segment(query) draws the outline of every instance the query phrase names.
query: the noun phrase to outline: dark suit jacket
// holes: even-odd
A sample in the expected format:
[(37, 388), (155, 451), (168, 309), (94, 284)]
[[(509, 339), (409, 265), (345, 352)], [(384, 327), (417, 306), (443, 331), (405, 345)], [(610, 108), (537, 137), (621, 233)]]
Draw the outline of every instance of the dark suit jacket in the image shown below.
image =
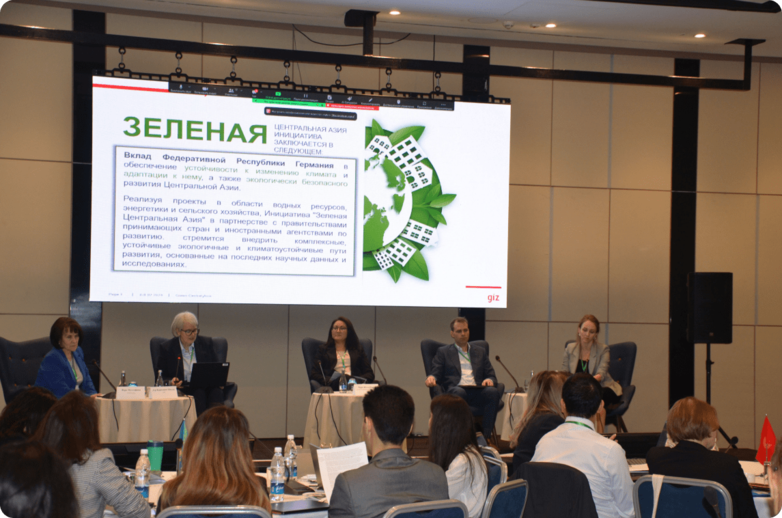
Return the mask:
[[(337, 356), (335, 347), (328, 347), (324, 344), (319, 347), (318, 353), (310, 374), (310, 379), (317, 381), (325, 386), (329, 385), (329, 380), (337, 365)], [(353, 376), (358, 376), (367, 379), (367, 384), (375, 380), (370, 361), (367, 357), (363, 347), (359, 344), (356, 350), (348, 350), (350, 361), (351, 372)], [(325, 383), (318, 362), (319, 360), (322, 364), (323, 370), (326, 377)]]
[[(432, 362), (432, 366), (431, 375), (437, 380), (437, 384), (441, 386), (446, 392), (451, 388), (460, 384), (461, 378), (461, 368), (457, 349), (455, 345), (451, 344), (439, 348)], [(484, 347), (471, 345), (470, 348), (470, 362), (472, 367), (476, 385), (480, 386), (485, 379), (491, 379), (496, 387), (497, 381), (496, 376)]]
[[(164, 380), (169, 380), (175, 377), (181, 380), (184, 379), (184, 369), (181, 357), (181, 350), (178, 336), (174, 337), (161, 345), (161, 353), (154, 371), (162, 370)], [(216, 361), (211, 337), (206, 337), (198, 336), (194, 342), (195, 350), (195, 361), (206, 363)]]
[(529, 462), (534, 455), (536, 447), (541, 438), (550, 431), (564, 423), (564, 419), (560, 415), (549, 413), (545, 413), (538, 415), (528, 422), (519, 437), (518, 442), (513, 455), (513, 472), (515, 473), (521, 464)]
[(731, 496), (733, 503), (733, 518), (758, 518), (750, 487), (738, 460), (728, 454), (708, 450), (702, 445), (688, 441), (683, 441), (673, 448), (657, 447), (650, 449), (647, 455), (647, 463), (651, 474), (657, 474), (706, 480), (717, 482), (725, 486)]
[(382, 517), (390, 508), (399, 505), (428, 501), (448, 499), (448, 482), (444, 471), (438, 466), (428, 461), (410, 458), (400, 447), (382, 451), (374, 456), (369, 464), (360, 468), (341, 473), (336, 479), (329, 506), (329, 517), (374, 518)]

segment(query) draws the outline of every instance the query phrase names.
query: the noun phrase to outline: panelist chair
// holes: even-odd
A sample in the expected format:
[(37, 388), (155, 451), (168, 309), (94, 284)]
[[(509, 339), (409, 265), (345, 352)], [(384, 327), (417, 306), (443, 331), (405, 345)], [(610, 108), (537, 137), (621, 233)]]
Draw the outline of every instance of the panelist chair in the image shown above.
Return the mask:
[[(211, 344), (216, 361), (222, 363), (227, 361), (227, 352), (228, 346), (226, 338), (220, 337), (208, 337), (199, 335), (202, 339)], [(153, 379), (157, 378), (157, 367), (161, 353), (162, 346), (168, 339), (157, 336), (150, 339), (150, 350), (153, 372)], [(223, 389), (223, 404), (227, 407), (234, 408), (234, 400), (238, 390), (238, 386), (233, 382), (227, 382)]]
[(393, 507), (386, 512), (383, 518), (468, 518), (468, 511), (464, 503), (454, 499), (440, 500), (399, 505)]
[(690, 518), (710, 518), (714, 515), (712, 507), (708, 504), (704, 496), (706, 488), (712, 488), (716, 493), (721, 518), (732, 518), (733, 508), (731, 496), (724, 486), (716, 482), (705, 480), (653, 475), (645, 475), (636, 481), (633, 488), (633, 500), (636, 518), (652, 518), (654, 507), (654, 494), (653, 481), (655, 477), (659, 477), (663, 480), (657, 502), (656, 518), (672, 518), (682, 516)]
[(256, 506), (250, 506), (240, 505), (236, 506), (224, 505), (219, 505), (209, 506), (206, 505), (202, 506), (175, 506), (169, 507), (157, 514), (157, 518), (200, 518), (208, 516), (229, 516), (232, 518), (238, 518), (242, 517), (251, 518), (271, 518), (270, 513), (263, 508)]
[[(326, 343), (324, 341), (313, 338), (304, 338), (302, 341), (302, 352), (305, 364), (306, 373), (308, 380), (313, 367), (317, 366), (316, 361), (319, 348)], [(372, 366), (373, 360), (373, 342), (369, 339), (359, 339), (359, 343), (363, 349)], [(311, 393), (313, 393), (323, 386), (322, 380), (310, 380), (310, 385)], [(382, 383), (376, 379), (375, 383)]]
[(34, 385), (40, 365), (45, 355), (53, 349), (49, 337), (42, 338), (21, 342), (14, 342), (0, 337), (0, 383), (2, 387), (5, 402), (9, 403), (18, 393)]

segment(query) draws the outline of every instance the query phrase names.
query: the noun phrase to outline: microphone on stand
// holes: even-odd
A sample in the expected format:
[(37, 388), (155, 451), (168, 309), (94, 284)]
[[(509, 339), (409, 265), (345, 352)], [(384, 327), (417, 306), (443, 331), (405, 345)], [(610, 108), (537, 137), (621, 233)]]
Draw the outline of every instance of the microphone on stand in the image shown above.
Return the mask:
[(717, 518), (722, 518), (719, 507), (719, 500), (717, 490), (710, 486), (704, 487), (704, 498), (707, 502), (714, 510), (716, 514)]
[(324, 382), (324, 386), (323, 386), (316, 390), (317, 393), (333, 393), (333, 389), (330, 387), (322, 367), (322, 364), (320, 360), (318, 360), (318, 364), (320, 368), (323, 378)]
[(93, 360), (93, 363), (109, 384), (115, 391), (110, 393), (100, 396), (105, 399), (116, 399), (116, 387), (110, 380), (107, 375), (103, 372), (98, 363), (97, 360)]
[(382, 377), (385, 384), (388, 385), (386, 378), (377, 360), (377, 355), (373, 356), (373, 360), (375, 363), (375, 364), (380, 372)]
[(510, 376), (513, 380), (516, 386), (513, 392), (518, 393), (524, 393), (524, 389), (519, 386), (517, 381), (508, 368), (504, 365), (499, 356), (498, 354), (495, 358), (506, 371)]

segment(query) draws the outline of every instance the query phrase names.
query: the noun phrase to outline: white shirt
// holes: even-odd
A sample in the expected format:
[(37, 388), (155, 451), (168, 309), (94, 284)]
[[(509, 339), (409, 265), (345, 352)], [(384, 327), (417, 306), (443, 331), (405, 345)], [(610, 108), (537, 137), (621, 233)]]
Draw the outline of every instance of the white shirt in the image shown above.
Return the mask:
[(191, 344), (186, 350), (180, 339), (180, 347), (182, 356), (184, 380), (189, 383), (191, 379), (192, 369), (192, 365), (196, 362), (196, 358), (194, 344)]
[(630, 518), (635, 517), (632, 496), (633, 485), (624, 451), (619, 444), (601, 436), (595, 432), (593, 423), (587, 419), (569, 416), (564, 423), (542, 437), (536, 448), (532, 462), (553, 462), (567, 465), (577, 469), (585, 474), (588, 480), (597, 512), (600, 518)]
[[(476, 518), (481, 515), (487, 495), (488, 478), (485, 464), (479, 455), (468, 455), (461, 453), (451, 462), (446, 473), (448, 484), (448, 492), (449, 498), (458, 500), (465, 504), (468, 510), (470, 518)], [(472, 471), (469, 467), (472, 463)]]
[(466, 354), (458, 344), (454, 344), (457, 350), (458, 357), (460, 361), (461, 373), (461, 379), (459, 385), (462, 386), (472, 386), (476, 385), (470, 360), (470, 355), (471, 347), (468, 342), (468, 348)]

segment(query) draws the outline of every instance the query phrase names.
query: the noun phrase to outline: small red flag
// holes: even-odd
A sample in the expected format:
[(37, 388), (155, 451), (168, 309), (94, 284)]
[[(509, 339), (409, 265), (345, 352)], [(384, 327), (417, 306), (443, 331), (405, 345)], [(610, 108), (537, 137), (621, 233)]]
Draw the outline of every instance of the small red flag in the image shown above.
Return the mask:
[(770, 461), (775, 449), (776, 441), (776, 437), (767, 416), (766, 415), (761, 433), (758, 451), (755, 459), (762, 464), (767, 461)]

